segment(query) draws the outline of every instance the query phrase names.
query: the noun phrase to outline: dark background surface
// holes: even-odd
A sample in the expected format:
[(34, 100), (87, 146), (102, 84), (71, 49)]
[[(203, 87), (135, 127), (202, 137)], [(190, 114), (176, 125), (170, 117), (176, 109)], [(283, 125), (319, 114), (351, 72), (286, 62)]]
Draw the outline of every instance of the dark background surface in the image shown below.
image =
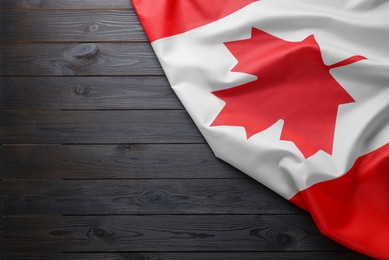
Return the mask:
[(322, 236), (314, 225), (309, 215), (237, 170), (215, 158), (170, 87), (128, 0), (0, 0), (0, 142), (1, 216), (0, 245), (1, 259), (108, 259), (229, 260), (242, 259), (367, 259), (350, 251)]

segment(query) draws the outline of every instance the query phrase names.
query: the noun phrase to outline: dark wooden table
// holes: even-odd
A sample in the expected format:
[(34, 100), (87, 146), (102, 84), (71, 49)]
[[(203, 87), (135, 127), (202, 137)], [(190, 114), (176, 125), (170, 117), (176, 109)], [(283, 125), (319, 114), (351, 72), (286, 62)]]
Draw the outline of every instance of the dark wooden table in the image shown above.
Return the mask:
[(0, 119), (1, 239), (0, 243), (1, 259), (137, 259), (199, 260), (274, 259), (366, 259), (323, 237), (315, 227), (309, 215), (235, 169), (215, 158), (193, 123), (172, 91), (128, 0), (0, 0)]

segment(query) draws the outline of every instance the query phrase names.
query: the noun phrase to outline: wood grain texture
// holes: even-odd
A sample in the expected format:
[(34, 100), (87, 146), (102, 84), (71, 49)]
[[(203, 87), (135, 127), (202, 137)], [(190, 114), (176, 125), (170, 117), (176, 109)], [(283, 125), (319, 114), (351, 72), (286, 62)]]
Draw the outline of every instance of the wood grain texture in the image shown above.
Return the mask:
[(2, 16), (2, 22), (0, 25), (0, 31), (7, 32), (0, 35), (0, 42), (16, 43), (17, 42), (89, 42), (146, 41), (147, 39), (136, 15), (133, 10), (85, 10), (81, 11), (77, 10), (40, 11), (0, 11), (0, 16)]
[(120, 252), (116, 253), (74, 253), (45, 255), (25, 256), (5, 255), (6, 260), (73, 260), (78, 259), (89, 260), (184, 260), (262, 260), (367, 260), (372, 258), (365, 257), (356, 253), (348, 252), (282, 252), (284, 253), (276, 252), (238, 252), (240, 253), (232, 252), (209, 252), (203, 253), (199, 252), (181, 253), (123, 253)]
[(201, 143), (205, 143), (204, 139), (195, 127), (186, 111), (176, 110), (165, 111), (163, 110), (136, 110), (114, 111), (23, 111), (3, 111), (0, 115), (0, 143), (7, 144), (48, 144), (81, 143), (85, 144), (92, 143)]
[(224, 162), (216, 158), (207, 144), (119, 144), (119, 145), (24, 145), (0, 146), (0, 179), (110, 179), (125, 178), (129, 179), (146, 178), (248, 178), (248, 176)]
[(76, 9), (74, 10), (83, 9), (128, 9), (132, 8), (131, 0), (115, 0), (111, 1), (101, 0), (65, 0), (67, 1), (59, 0), (0, 0), (0, 8), (7, 9), (40, 9), (38, 10), (47, 9)]
[(21, 78), (15, 77), (6, 77), (0, 78), (0, 109), (17, 110), (25, 109), (28, 110), (90, 109), (183, 109), (183, 107), (171, 88), (165, 77), (156, 77), (25, 77)]
[(138, 252), (147, 251), (157, 252), (214, 251), (229, 251), (233, 252), (258, 251), (342, 251), (346, 249), (321, 235), (308, 215), (186, 215), (159, 215), (153, 216), (147, 215), (145, 216), (48, 216), (26, 217), (6, 217), (2, 219), (4, 226), (1, 236), (6, 241), (1, 241), (3, 246), (3, 253), (28, 251), (33, 252), (88, 252), (97, 250), (101, 252), (114, 251)]
[(191, 179), (187, 180), (181, 179), (150, 179), (148, 180), (56, 180), (44, 181), (40, 180), (32, 181), (3, 180), (3, 189), (4, 211), (2, 215), (42, 215), (46, 214), (61, 215), (128, 214), (255, 214), (307, 214), (284, 199), (274, 193), (269, 193), (267, 188), (252, 179)]
[(0, 76), (59, 76), (82, 75), (86, 76), (90, 75), (101, 76), (115, 75), (119, 76), (128, 75), (164, 75), (160, 65), (149, 43), (80, 43), (72, 44), (68, 43), (44, 44), (37, 44), (0, 44)]

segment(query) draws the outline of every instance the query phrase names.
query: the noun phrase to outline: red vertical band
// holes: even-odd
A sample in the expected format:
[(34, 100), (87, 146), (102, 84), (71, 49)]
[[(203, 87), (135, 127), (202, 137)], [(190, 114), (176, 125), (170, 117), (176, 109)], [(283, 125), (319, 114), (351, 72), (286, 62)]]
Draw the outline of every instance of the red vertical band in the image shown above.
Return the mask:
[(132, 0), (133, 5), (151, 43), (152, 42), (161, 38), (172, 36), (210, 23), (226, 16), (257, 0)]
[(329, 237), (353, 249), (358, 251), (380, 259), (389, 259), (389, 157), (389, 144), (388, 144), (366, 155), (359, 158), (351, 169), (343, 176), (339, 178), (319, 183), (295, 195), (291, 201), (310, 212), (320, 230)]

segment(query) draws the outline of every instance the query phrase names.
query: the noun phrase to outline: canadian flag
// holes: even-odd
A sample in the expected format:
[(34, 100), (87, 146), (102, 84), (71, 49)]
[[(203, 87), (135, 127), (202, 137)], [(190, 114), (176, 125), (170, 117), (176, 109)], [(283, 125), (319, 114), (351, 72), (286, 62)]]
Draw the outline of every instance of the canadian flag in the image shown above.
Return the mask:
[(376, 0), (196, 0), (133, 0), (133, 5), (148, 36), (171, 85), (214, 152), (216, 156), (226, 161), (294, 203), (310, 212), (319, 229), (327, 236), (355, 250), (380, 259), (389, 259), (389, 1)]

